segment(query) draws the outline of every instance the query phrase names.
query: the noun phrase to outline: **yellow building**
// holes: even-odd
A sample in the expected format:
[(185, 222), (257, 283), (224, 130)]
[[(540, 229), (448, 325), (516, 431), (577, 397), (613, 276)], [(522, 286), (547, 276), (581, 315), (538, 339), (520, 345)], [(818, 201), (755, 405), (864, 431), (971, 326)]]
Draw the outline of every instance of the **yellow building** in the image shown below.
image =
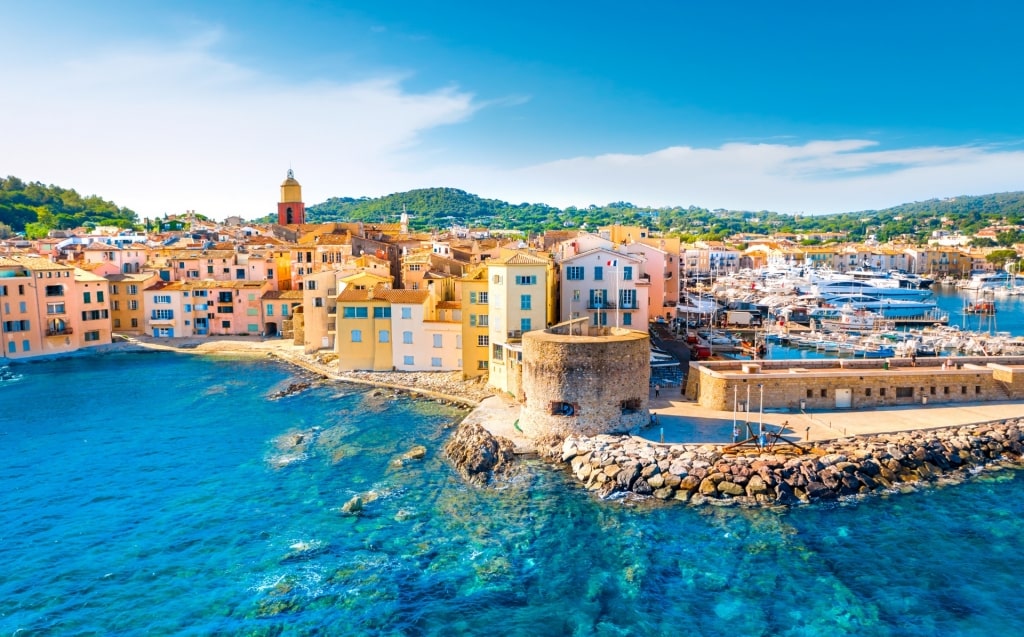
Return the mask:
[(152, 270), (139, 273), (129, 274), (113, 274), (105, 276), (110, 286), (110, 306), (112, 325), (112, 331), (139, 335), (145, 331), (145, 311), (142, 291), (151, 286), (158, 278), (158, 274)]
[(357, 370), (390, 371), (394, 367), (391, 343), (391, 303), (385, 296), (386, 288), (366, 289), (347, 288), (337, 295), (337, 310), (335, 348), (338, 358), (339, 369), (343, 371)]
[(489, 336), (488, 265), (480, 265), (460, 280), (462, 320), (463, 364), (463, 378), (471, 378), (487, 375), (490, 355)]
[(522, 334), (537, 329), (545, 329), (549, 321), (549, 308), (554, 306), (554, 302), (550, 297), (550, 283), (548, 274), (551, 268), (551, 260), (522, 251), (513, 251), (501, 258), (490, 260), (488, 264), (489, 338), (490, 355), (489, 364), (489, 385), (503, 391), (518, 395), (522, 355)]

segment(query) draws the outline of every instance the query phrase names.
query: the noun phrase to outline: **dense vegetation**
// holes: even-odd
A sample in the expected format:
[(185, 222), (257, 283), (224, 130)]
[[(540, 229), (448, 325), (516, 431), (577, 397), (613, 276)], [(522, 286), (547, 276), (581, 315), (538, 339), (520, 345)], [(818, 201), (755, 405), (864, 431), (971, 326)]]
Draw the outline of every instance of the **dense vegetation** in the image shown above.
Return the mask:
[[(697, 239), (720, 240), (738, 233), (769, 234), (783, 232), (805, 234), (842, 232), (846, 240), (857, 241), (872, 237), (880, 241), (901, 239), (916, 243), (925, 242), (937, 229), (971, 234), (994, 225), (1007, 225), (992, 239), (976, 239), (976, 245), (1009, 246), (1024, 241), (1024, 232), (1015, 228), (1024, 221), (1024, 191), (909, 203), (882, 210), (811, 216), (767, 212), (712, 210), (692, 206), (657, 208), (639, 207), (625, 201), (599, 206), (558, 208), (541, 203), (512, 203), (479, 197), (454, 188), (427, 188), (375, 198), (335, 198), (307, 207), (307, 222), (335, 221), (397, 222), (404, 209), (409, 213), (411, 226), (417, 230), (448, 228), (454, 225), (539, 232), (546, 230), (589, 228), (612, 224), (643, 225), (689, 242)], [(0, 179), (0, 238), (21, 231), (31, 238), (45, 236), (49, 230), (108, 225), (124, 228), (141, 227), (135, 212), (95, 196), (83, 197), (73, 190), (9, 177)], [(823, 239), (813, 238), (804, 240), (810, 245)]]
[(50, 230), (103, 225), (131, 228), (138, 224), (136, 213), (129, 209), (120, 207), (95, 195), (84, 197), (75, 191), (36, 182), (25, 182), (15, 176), (0, 179), (0, 236), (9, 236), (14, 233), (24, 232), (28, 238), (45, 237)]
[[(623, 201), (601, 206), (559, 209), (542, 204), (514, 204), (483, 198), (453, 188), (430, 188), (398, 193), (378, 198), (333, 198), (307, 208), (307, 219), (312, 222), (338, 220), (356, 220), (378, 222), (396, 222), (403, 209), (409, 211), (412, 227), (419, 229), (444, 228), (454, 224), (475, 227), (519, 229), (531, 232), (568, 228), (593, 227), (617, 223), (626, 225), (639, 224), (690, 240), (698, 239), (717, 240), (739, 233), (770, 234), (780, 232), (803, 233), (845, 233), (849, 240), (863, 240), (871, 236), (881, 241), (903, 239), (913, 242), (923, 242), (936, 230), (960, 231), (968, 235), (993, 224), (1018, 225), (1024, 217), (1024, 191), (909, 203), (883, 210), (812, 216), (762, 212), (713, 210), (695, 207), (644, 208)], [(1019, 231), (1010, 229), (998, 235), (995, 244), (1010, 245), (1024, 238)]]

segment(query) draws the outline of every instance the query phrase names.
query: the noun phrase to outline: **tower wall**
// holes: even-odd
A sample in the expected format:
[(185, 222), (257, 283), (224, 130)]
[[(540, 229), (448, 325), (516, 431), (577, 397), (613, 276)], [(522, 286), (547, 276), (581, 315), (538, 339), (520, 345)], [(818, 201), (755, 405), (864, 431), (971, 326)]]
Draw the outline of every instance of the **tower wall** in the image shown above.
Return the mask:
[(540, 330), (523, 333), (523, 374), (522, 383), (525, 399), (519, 425), (525, 434), (533, 438), (579, 434), (588, 436), (633, 430), (649, 423), (648, 402), (650, 375), (650, 350), (648, 333), (632, 330), (612, 328), (603, 336), (589, 336), (558, 334)]

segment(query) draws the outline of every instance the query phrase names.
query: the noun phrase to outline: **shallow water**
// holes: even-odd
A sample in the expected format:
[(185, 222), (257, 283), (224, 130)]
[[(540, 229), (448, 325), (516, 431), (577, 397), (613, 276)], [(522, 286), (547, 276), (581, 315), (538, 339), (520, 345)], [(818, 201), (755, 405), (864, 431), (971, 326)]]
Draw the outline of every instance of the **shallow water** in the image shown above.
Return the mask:
[[(266, 361), (235, 361), (162, 353), (113, 355), (24, 365), (25, 380), (0, 392), (0, 493), (4, 494), (0, 517), (0, 634), (81, 634), (640, 635), (969, 635), (1022, 634), (1024, 622), (1011, 604), (1024, 563), (1024, 487), (1016, 471), (988, 472), (967, 484), (826, 507), (771, 511), (595, 500), (556, 469), (535, 461), (525, 463), (523, 475), (501, 491), (485, 491), (465, 486), (442, 459), (440, 450), (458, 413), (433, 403), (374, 396), (364, 388), (330, 383), (274, 402), (266, 397), (290, 382), (294, 370)], [(346, 517), (339, 508), (355, 494), (367, 495), (363, 515)], [(400, 455), (418, 443), (428, 448), (426, 459), (398, 462)]]

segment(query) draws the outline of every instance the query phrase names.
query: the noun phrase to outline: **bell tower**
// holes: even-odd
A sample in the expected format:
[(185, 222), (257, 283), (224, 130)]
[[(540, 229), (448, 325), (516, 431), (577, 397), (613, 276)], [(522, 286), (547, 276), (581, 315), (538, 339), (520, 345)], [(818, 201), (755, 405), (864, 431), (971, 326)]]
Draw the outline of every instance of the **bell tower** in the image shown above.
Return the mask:
[(294, 176), (293, 171), (289, 169), (285, 180), (281, 185), (281, 194), (278, 206), (278, 224), (284, 225), (305, 224), (305, 206), (302, 201), (301, 186)]

